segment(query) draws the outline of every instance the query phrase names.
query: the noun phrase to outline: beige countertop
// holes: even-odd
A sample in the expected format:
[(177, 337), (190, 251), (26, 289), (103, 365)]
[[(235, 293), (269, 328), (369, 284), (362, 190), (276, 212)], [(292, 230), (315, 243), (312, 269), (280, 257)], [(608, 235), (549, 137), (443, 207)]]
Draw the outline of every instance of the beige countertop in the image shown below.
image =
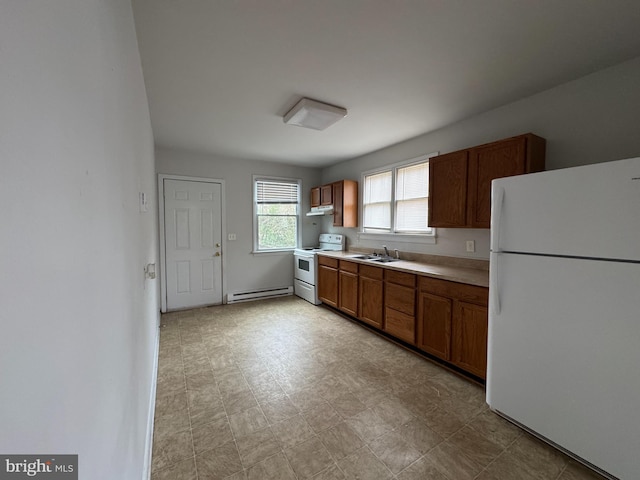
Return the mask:
[[(488, 268), (471, 268), (464, 266), (447, 264), (440, 261), (436, 263), (431, 263), (428, 261), (402, 260), (386, 263), (381, 263), (376, 261), (354, 258), (363, 253), (355, 251), (324, 251), (317, 254), (332, 258), (348, 260), (353, 262), (421, 275), (454, 282), (484, 287), (489, 287), (489, 275)], [(464, 263), (460, 261), (451, 263)]]

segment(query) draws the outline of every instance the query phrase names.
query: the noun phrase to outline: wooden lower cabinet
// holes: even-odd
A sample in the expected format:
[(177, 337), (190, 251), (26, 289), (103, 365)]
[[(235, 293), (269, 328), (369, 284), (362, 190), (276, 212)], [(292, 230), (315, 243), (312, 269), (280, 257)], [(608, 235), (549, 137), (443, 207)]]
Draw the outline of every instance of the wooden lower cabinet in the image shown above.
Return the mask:
[(486, 378), (487, 335), (488, 325), (488, 289), (480, 287), (423, 277), (419, 281), (418, 306), (418, 336), (417, 347), (458, 367), (481, 378)]
[(320, 255), (318, 259), (318, 296), (323, 302), (397, 338), (480, 378), (486, 379), (488, 314), (488, 288), (469, 285), (427, 277)]
[(379, 267), (375, 267), (361, 264), (360, 268), (358, 282), (358, 295), (359, 319), (379, 329), (383, 328), (384, 313), (383, 298), (384, 287), (383, 278), (383, 269)]
[(318, 261), (318, 284), (317, 286), (319, 299), (328, 305), (338, 308), (338, 284), (339, 280), (338, 269), (338, 261), (330, 258), (319, 256)]
[(487, 307), (456, 301), (454, 305), (454, 311), (452, 319), (452, 325), (453, 339), (451, 353), (451, 362), (465, 370), (482, 378), (486, 378), (487, 354), (487, 322), (488, 312)]
[(338, 286), (339, 284), (338, 308), (346, 313), (356, 317), (358, 316), (358, 264), (353, 262), (347, 262), (340, 259), (339, 278)]
[(416, 275), (403, 272), (398, 272), (391, 270), (385, 270), (385, 286), (384, 299), (385, 313), (383, 330), (388, 333), (410, 344), (415, 345), (416, 335), (415, 296)]
[(430, 294), (422, 291), (418, 295), (418, 332), (417, 347), (444, 360), (450, 361), (451, 345), (451, 333), (452, 299)]

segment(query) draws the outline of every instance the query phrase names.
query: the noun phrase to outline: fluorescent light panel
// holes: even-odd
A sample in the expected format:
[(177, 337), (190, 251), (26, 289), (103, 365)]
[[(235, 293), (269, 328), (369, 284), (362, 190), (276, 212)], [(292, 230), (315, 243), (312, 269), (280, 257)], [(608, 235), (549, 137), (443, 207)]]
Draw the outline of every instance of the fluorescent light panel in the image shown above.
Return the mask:
[(324, 130), (347, 115), (347, 110), (342, 108), (320, 102), (307, 98), (303, 98), (283, 117), (284, 123), (318, 130)]

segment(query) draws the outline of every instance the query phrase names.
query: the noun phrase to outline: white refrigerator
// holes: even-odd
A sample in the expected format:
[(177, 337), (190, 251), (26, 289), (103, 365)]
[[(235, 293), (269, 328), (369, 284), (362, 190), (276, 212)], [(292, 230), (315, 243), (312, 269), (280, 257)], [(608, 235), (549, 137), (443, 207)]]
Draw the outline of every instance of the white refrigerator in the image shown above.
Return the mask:
[(491, 409), (564, 450), (609, 477), (629, 480), (640, 478), (640, 158), (623, 160), (494, 180), (492, 187), (492, 204), (487, 399)]

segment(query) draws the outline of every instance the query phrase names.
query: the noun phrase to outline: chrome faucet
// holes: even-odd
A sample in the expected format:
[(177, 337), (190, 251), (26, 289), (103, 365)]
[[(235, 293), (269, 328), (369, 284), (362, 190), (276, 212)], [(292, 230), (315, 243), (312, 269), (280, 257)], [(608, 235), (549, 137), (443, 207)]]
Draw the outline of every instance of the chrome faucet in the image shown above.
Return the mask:
[(388, 249), (386, 245), (384, 245), (382, 246), (385, 252), (385, 256), (387, 257), (391, 257), (390, 256)]

